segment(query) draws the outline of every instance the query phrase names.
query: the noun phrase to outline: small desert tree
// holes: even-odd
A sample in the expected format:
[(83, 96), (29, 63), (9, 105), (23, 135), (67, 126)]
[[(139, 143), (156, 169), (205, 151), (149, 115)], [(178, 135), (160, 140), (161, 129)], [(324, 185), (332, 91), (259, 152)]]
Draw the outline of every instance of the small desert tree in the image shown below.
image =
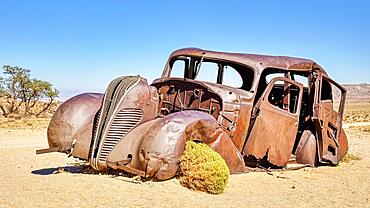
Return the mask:
[(31, 78), (30, 74), (31, 70), (22, 68), (16, 66), (4, 65), (3, 68), (3, 73), (6, 78), (0, 77), (0, 110), (3, 116), (7, 117), (8, 115), (22, 112), (24, 116), (34, 115), (38, 117), (45, 112), (50, 109), (55, 102), (55, 98), (59, 96), (59, 91), (53, 88), (52, 84), (46, 81)]
[(1, 78), (1, 90), (0, 94), (1, 98), (1, 104), (0, 108), (3, 114), (6, 118), (10, 114), (17, 113), (22, 104), (19, 99), (22, 90), (21, 89), (29, 79), (30, 75), (30, 70), (24, 69), (17, 67), (13, 67), (6, 64), (3, 68), (6, 78)]

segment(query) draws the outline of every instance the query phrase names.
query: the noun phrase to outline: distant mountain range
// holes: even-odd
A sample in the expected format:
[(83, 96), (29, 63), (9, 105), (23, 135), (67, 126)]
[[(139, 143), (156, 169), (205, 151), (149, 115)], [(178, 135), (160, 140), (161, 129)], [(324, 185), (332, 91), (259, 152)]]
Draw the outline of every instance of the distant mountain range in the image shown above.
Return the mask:
[(342, 85), (347, 91), (346, 100), (351, 101), (370, 101), (370, 84), (362, 83), (360, 84), (342, 84)]
[(96, 91), (92, 90), (86, 90), (80, 89), (78, 90), (64, 90), (64, 91), (62, 90), (58, 99), (58, 100), (63, 102), (77, 95), (84, 93), (90, 92), (97, 93), (95, 92), (104, 93), (104, 91), (94, 90)]

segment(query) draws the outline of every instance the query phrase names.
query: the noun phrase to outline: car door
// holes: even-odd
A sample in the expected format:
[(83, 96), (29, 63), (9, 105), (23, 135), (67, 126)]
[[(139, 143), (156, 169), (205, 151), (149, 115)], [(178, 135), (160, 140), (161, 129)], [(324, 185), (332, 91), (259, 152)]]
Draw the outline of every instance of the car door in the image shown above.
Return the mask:
[(320, 162), (325, 163), (338, 164), (340, 157), (339, 159), (340, 134), (344, 132), (341, 131), (342, 125), (342, 120), (344, 108), (345, 98), (346, 93), (345, 89), (322, 73), (318, 73), (318, 75), (315, 81), (315, 86), (319, 86), (315, 88), (315, 93), (313, 118), (315, 125), (317, 133), (318, 143), (318, 158)]
[(290, 158), (297, 133), (303, 92), (303, 85), (288, 78), (282, 77), (278, 77), (271, 80), (260, 99), (256, 104), (253, 110), (252, 119), (253, 123), (247, 141), (243, 150), (243, 154), (246, 156), (252, 156), (257, 159), (267, 159), (268, 162), (276, 166), (285, 166), (288, 162)]

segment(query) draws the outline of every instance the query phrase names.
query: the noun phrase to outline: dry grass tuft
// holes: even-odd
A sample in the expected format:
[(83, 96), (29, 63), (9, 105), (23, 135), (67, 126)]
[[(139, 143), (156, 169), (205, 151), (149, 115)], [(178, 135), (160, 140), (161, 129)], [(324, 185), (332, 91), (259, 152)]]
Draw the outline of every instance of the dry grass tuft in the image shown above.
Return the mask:
[(201, 143), (197, 143), (193, 141), (187, 141), (186, 144), (185, 150), (181, 158), (179, 180), (182, 185), (191, 189), (194, 190), (207, 192), (213, 194), (219, 194), (223, 192), (227, 184), (230, 173), (227, 164), (219, 154), (205, 144)]
[(343, 117), (343, 121), (347, 123), (362, 122), (369, 122), (370, 120), (370, 111), (358, 110), (354, 110), (356, 111), (351, 111), (345, 112)]
[(370, 125), (365, 125), (367, 126), (350, 126), (349, 129), (363, 132), (368, 133), (370, 133)]
[(352, 161), (361, 160), (362, 158), (350, 153), (348, 153), (342, 158), (341, 162), (348, 163)]
[(35, 130), (42, 129), (46, 129), (48, 126), (50, 119), (51, 118), (0, 118), (0, 129), (21, 130), (30, 129)]

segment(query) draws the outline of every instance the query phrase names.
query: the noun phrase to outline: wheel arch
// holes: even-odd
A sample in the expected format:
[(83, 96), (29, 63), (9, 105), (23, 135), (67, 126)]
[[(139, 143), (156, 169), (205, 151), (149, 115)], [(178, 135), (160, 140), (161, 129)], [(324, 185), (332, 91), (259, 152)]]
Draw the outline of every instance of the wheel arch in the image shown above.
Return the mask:
[(144, 172), (146, 177), (155, 177), (156, 179), (163, 180), (174, 177), (177, 173), (181, 156), (184, 150), (186, 140), (197, 140), (205, 143), (219, 153), (225, 160), (231, 172), (234, 173), (245, 171), (245, 167), (240, 153), (226, 133), (219, 127), (217, 122), (211, 115), (198, 111), (190, 111), (182, 111), (170, 114), (162, 118), (158, 118), (145, 123), (135, 128), (122, 139), (113, 149), (108, 158), (109, 163), (117, 163), (128, 159), (129, 155), (132, 157), (127, 165), (129, 168), (122, 168), (129, 172), (130, 168)]

